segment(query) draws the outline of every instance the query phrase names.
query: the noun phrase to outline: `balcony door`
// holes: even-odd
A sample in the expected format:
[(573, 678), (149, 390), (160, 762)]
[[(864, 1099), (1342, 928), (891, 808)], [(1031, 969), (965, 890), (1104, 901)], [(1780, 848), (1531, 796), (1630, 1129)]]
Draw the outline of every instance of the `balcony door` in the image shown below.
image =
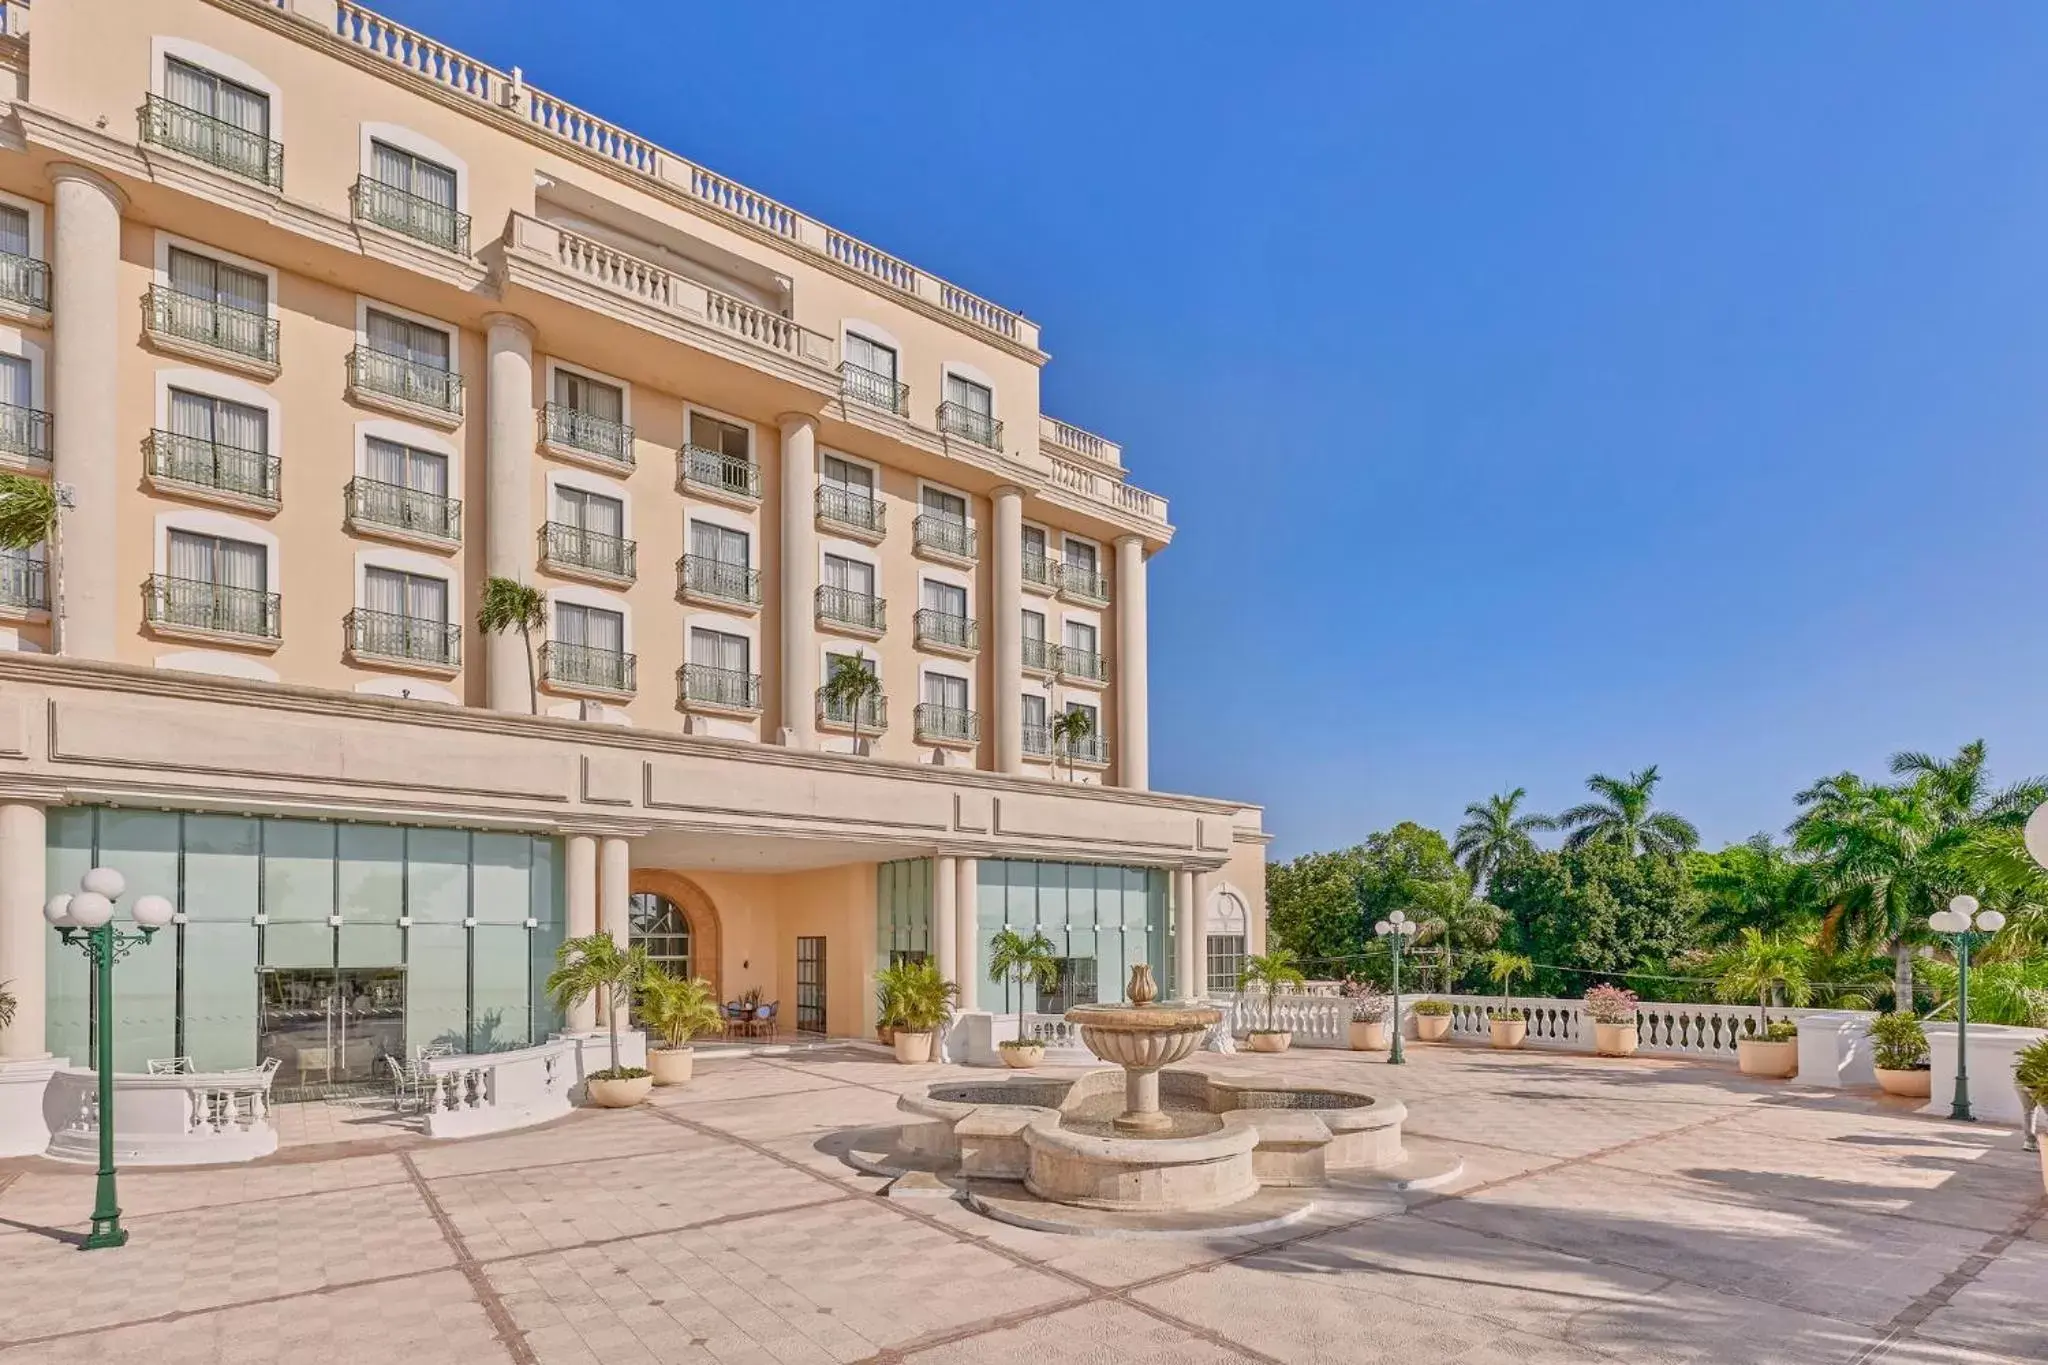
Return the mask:
[(171, 578), (216, 588), (262, 594), (267, 592), (267, 553), (264, 545), (173, 529), (168, 538), (167, 572)]

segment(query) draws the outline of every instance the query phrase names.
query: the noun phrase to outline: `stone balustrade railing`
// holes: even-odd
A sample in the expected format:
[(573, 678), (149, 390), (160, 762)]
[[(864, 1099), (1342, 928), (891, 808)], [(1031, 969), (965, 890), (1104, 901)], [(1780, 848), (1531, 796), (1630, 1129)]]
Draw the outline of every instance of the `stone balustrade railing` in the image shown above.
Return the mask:
[(1316, 1047), (1347, 1047), (1351, 1007), (1347, 1000), (1329, 995), (1284, 993), (1270, 999), (1262, 993), (1251, 993), (1213, 1002), (1225, 1005), (1232, 1035), (1241, 1037), (1254, 1030), (1276, 1028), (1291, 1031), (1296, 1045)]
[(1071, 423), (1041, 414), (1039, 428), (1041, 446), (1056, 457), (1062, 453), (1118, 470), (1122, 468), (1121, 448), (1119, 444)]
[[(274, 1073), (258, 1070), (172, 1075), (115, 1075), (115, 1159), (120, 1165), (195, 1165), (243, 1162), (275, 1152), (279, 1139), (271, 1120), (270, 1091)], [(99, 1156), (100, 1116), (97, 1073), (86, 1068), (64, 1067), (54, 1072), (43, 1095), (51, 1135), (46, 1155), (58, 1160), (96, 1164)]]
[(571, 1092), (579, 1077), (576, 1059), (578, 1041), (557, 1038), (540, 1045), (512, 1051), (428, 1058), (421, 1063), (420, 1086), (425, 1129), (429, 1137), (465, 1137), (508, 1130), (545, 1122), (566, 1115), (572, 1107)]

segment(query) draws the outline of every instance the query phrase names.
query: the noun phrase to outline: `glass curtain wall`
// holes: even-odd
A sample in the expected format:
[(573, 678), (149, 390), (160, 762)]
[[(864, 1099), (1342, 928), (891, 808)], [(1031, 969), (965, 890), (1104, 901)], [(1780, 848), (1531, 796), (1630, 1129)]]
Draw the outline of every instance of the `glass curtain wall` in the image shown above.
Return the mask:
[(978, 989), (981, 1005), (992, 1010), (1017, 1009), (1016, 986), (985, 981), (990, 939), (1003, 927), (1046, 935), (1066, 974), (1060, 989), (1041, 1002), (1034, 987), (1026, 984), (1026, 1012), (1122, 998), (1132, 964), (1149, 962), (1163, 999), (1179, 993), (1172, 977), (1168, 875), (1160, 869), (1121, 866), (985, 859), (980, 861), (975, 970), (984, 976)]

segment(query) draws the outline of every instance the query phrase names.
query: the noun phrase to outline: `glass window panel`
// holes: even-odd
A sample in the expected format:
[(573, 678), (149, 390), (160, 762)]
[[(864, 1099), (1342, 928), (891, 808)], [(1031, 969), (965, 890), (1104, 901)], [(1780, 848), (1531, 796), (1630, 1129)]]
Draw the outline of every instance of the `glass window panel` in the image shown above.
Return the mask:
[(565, 935), (564, 892), (560, 846), (554, 839), (535, 838), (531, 842), (532, 859), (530, 909), (539, 926), (528, 932), (532, 1035), (537, 1041), (562, 1028), (563, 1020), (543, 991), (543, 983), (555, 964), (555, 954)]
[(175, 933), (159, 933), (149, 942), (137, 947), (121, 960), (116, 970), (118, 979), (114, 993), (114, 1067), (117, 1072), (144, 1072), (148, 1060), (177, 1056), (177, 995), (178, 958)]
[(471, 902), (473, 913), (479, 924), (512, 925), (524, 931), (524, 921), (529, 916), (534, 840), (522, 834), (480, 833), (473, 836), (473, 889)]
[(347, 967), (394, 967), (402, 964), (405, 956), (404, 933), (395, 923), (352, 923), (345, 921), (336, 934), (338, 964)]
[[(192, 921), (183, 928), (184, 1014), (184, 1052), (201, 1071), (257, 1065), (258, 1005), (257, 970), (259, 930), (249, 921)], [(246, 879), (253, 896), (255, 861), (250, 856)], [(188, 850), (188, 900), (193, 896), (190, 875), (191, 855)]]
[(418, 922), (406, 934), (408, 1013), (405, 1044), (409, 1054), (428, 1044), (448, 1044), (458, 1051), (468, 1050), (468, 933), (457, 920), (454, 924)]
[(469, 912), (469, 835), (461, 831), (418, 829), (407, 831), (407, 905), (416, 927), (425, 924), (460, 924)]
[(325, 823), (279, 819), (263, 821), (263, 904), (268, 923), (263, 936), (263, 961), (268, 966), (303, 967), (333, 964), (333, 931), (326, 921), (334, 912), (335, 828)]
[[(89, 1005), (91, 970), (80, 950), (63, 944), (55, 932), (46, 932), (46, 1048), (55, 1055), (69, 1058), (74, 1065), (90, 1065)], [(80, 808), (54, 808), (48, 811), (46, 829), (46, 884), (51, 894), (76, 888), (82, 875), (91, 868), (96, 812)]]
[(370, 923), (395, 925), (404, 910), (404, 831), (395, 828), (371, 826), (340, 826), (337, 831), (339, 862), (339, 908), (345, 924)]
[(0, 205), (0, 251), (18, 255), (28, 255), (30, 248), (30, 220), (27, 210), (13, 205)]
[(472, 933), (473, 1020), (470, 1050), (478, 1052), (501, 1051), (528, 1046), (531, 1037), (530, 965), (526, 930), (521, 926), (479, 925)]
[[(184, 882), (181, 909), (191, 923), (237, 923), (252, 927), (253, 916), (259, 913), (259, 821), (250, 818), (195, 814), (184, 817)], [(253, 936), (250, 943), (252, 983), (254, 966)], [(253, 983), (248, 987), (253, 1010)]]

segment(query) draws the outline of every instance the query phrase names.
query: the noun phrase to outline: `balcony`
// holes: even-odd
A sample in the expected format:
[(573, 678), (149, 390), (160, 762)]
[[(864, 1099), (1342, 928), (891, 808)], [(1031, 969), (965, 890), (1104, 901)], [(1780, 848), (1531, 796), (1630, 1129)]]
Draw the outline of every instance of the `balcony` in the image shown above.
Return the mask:
[(281, 638), (281, 599), (279, 594), (165, 575), (153, 575), (144, 583), (145, 619), (158, 634), (186, 635), (274, 646)]
[(1058, 671), (1063, 680), (1098, 686), (1106, 685), (1108, 681), (1108, 664), (1106, 658), (1099, 652), (1078, 649), (1072, 646), (1062, 646), (1058, 652)]
[(561, 402), (548, 402), (543, 409), (544, 443), (554, 451), (571, 457), (592, 459), (613, 470), (632, 470), (635, 466), (634, 431), (631, 426), (579, 410)]
[(1081, 565), (1070, 562), (1059, 566), (1059, 592), (1063, 599), (1081, 604), (1103, 606), (1109, 602), (1109, 584), (1107, 576)]
[(1098, 731), (1068, 743), (1054, 743), (1056, 761), (1080, 767), (1101, 768), (1109, 765), (1109, 747), (1106, 737)]
[(863, 735), (878, 734), (887, 729), (887, 697), (878, 695), (863, 699), (856, 708), (829, 696), (825, 688), (820, 688), (816, 694), (816, 723), (822, 728), (852, 731), (856, 729)]
[(470, 256), (470, 216), (368, 176), (360, 176), (352, 189), (351, 202), (355, 221), (371, 224), (465, 257)]
[(32, 613), (48, 611), (47, 565), (42, 559), (33, 557), (25, 550), (0, 551), (0, 615), (18, 619)]
[(541, 566), (551, 571), (576, 576), (596, 578), (609, 583), (621, 584), (633, 582), (637, 575), (637, 542), (628, 539), (589, 531), (572, 524), (549, 521), (540, 531)]
[(1025, 552), (1022, 557), (1020, 573), (1025, 588), (1047, 594), (1057, 592), (1059, 579), (1058, 564), (1043, 553)]
[(1039, 420), (1040, 446), (1042, 451), (1052, 457), (1083, 461), (1116, 472), (1120, 478), (1122, 468), (1122, 452), (1119, 444), (1072, 424), (1041, 414)]
[(842, 398), (906, 418), (909, 413), (909, 384), (899, 382), (892, 377), (844, 361), (839, 365)]
[(631, 696), (637, 689), (637, 660), (635, 655), (550, 640), (539, 649), (540, 680), (555, 691), (599, 693), (614, 696)]
[(914, 618), (915, 643), (919, 649), (963, 657), (973, 657), (979, 650), (978, 621), (968, 617), (928, 608), (917, 611)]
[(392, 410), (449, 429), (461, 422), (464, 403), (463, 378), (450, 370), (416, 362), (407, 357), (358, 345), (351, 351), (347, 366), (349, 400), (358, 404)]
[(1022, 667), (1025, 671), (1045, 676), (1056, 674), (1059, 666), (1059, 647), (1043, 639), (1026, 636), (1022, 641)]
[(15, 457), (15, 463), (23, 462), (41, 468), (47, 468), (51, 460), (51, 414), (41, 410), (9, 404), (0, 404), (0, 454)]
[(284, 147), (280, 143), (155, 94), (149, 94), (139, 117), (143, 143), (187, 155), (245, 181), (273, 190), (282, 188)]
[(461, 625), (359, 608), (344, 616), (344, 632), (349, 656), (360, 662), (373, 662), (437, 673), (455, 673), (461, 666)]
[(824, 485), (816, 489), (816, 521), (820, 528), (837, 532), (871, 544), (881, 541), (885, 534), (885, 506), (879, 499), (839, 487)]
[(750, 507), (760, 502), (760, 467), (752, 460), (697, 446), (686, 446), (678, 453), (677, 492), (684, 493), (694, 491), (728, 503)]
[(679, 596), (684, 599), (714, 605), (737, 607), (749, 611), (757, 609), (761, 602), (760, 572), (746, 565), (728, 562), (698, 555), (685, 555), (677, 563)]
[(710, 711), (749, 715), (758, 714), (761, 709), (761, 678), (759, 674), (687, 663), (678, 672), (678, 708), (687, 711)]
[(47, 313), (50, 307), (50, 269), (46, 262), (21, 254), (0, 252), (0, 298), (30, 312)]
[(1026, 757), (1049, 758), (1052, 746), (1050, 726), (1045, 723), (1034, 723), (1026, 721), (1021, 726), (1022, 752)]
[(815, 618), (819, 627), (839, 633), (878, 639), (886, 630), (886, 604), (884, 599), (868, 594), (831, 586), (820, 586), (815, 593)]
[(914, 710), (914, 731), (917, 742), (950, 746), (970, 746), (980, 743), (980, 717), (976, 711), (921, 702)]
[(265, 314), (239, 308), (208, 298), (183, 294), (164, 286), (151, 286), (145, 298), (145, 326), (153, 344), (163, 350), (207, 360), (227, 362), (231, 367), (274, 379), (279, 367), (279, 323)]
[(358, 477), (345, 486), (345, 521), (350, 532), (426, 544), (441, 549), (460, 543), (462, 502), (400, 485)]
[(913, 521), (913, 548), (923, 557), (971, 568), (978, 558), (978, 533), (972, 526), (955, 518), (925, 512)]
[(156, 428), (144, 442), (150, 485), (170, 493), (201, 497), (267, 513), (277, 510), (281, 496), (281, 462), (277, 457)]
[(957, 403), (946, 402), (940, 404), (937, 410), (937, 426), (942, 435), (960, 438), (1000, 452), (1003, 433), (1003, 423), (987, 414)]

